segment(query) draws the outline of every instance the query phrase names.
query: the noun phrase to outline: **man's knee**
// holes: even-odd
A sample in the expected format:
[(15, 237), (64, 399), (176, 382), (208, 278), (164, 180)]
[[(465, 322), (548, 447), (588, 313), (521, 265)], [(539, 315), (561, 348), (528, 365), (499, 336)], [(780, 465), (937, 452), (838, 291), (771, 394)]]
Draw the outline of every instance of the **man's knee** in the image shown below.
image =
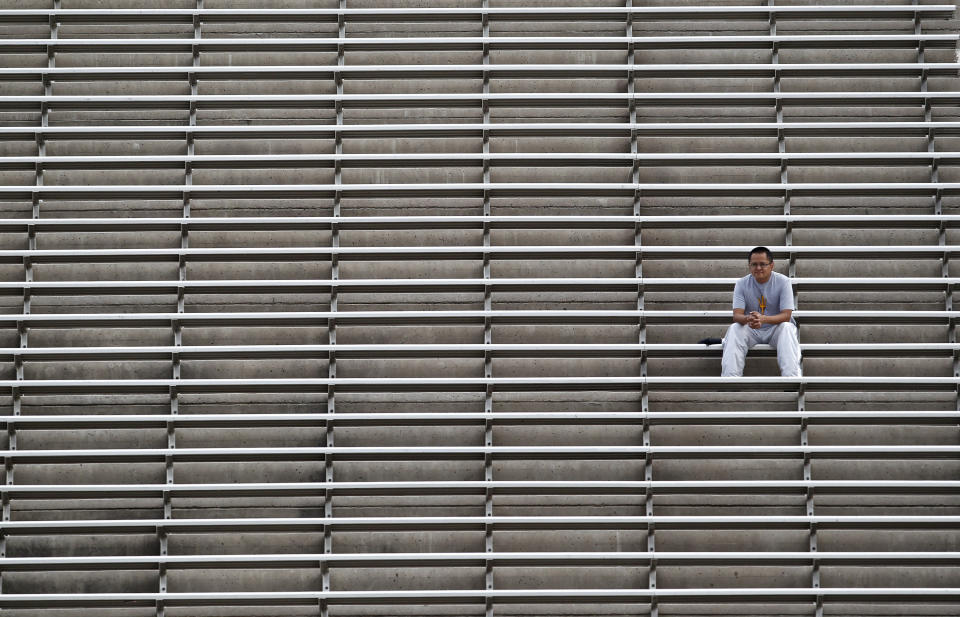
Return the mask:
[(728, 329), (724, 339), (724, 346), (732, 345), (745, 346), (747, 334), (747, 326), (737, 323), (733, 323)]
[(778, 355), (778, 360), (782, 376), (789, 377), (798, 377), (802, 375), (801, 362), (801, 355), (799, 343), (797, 339), (797, 327), (789, 321), (778, 325), (778, 330), (776, 334)]
[(788, 337), (797, 340), (798, 331), (795, 325), (790, 322), (783, 322), (777, 326), (777, 330), (776, 335), (779, 340), (784, 337)]

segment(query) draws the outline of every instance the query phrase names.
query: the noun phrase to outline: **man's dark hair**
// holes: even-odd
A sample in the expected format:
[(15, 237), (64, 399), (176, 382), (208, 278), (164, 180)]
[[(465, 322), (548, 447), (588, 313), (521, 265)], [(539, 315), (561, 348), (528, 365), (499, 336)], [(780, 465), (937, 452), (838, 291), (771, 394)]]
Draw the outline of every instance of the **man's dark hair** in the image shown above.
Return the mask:
[(773, 262), (774, 260), (772, 252), (766, 247), (762, 246), (758, 246), (751, 250), (748, 256), (748, 261), (750, 260), (753, 254), (762, 253), (766, 254), (766, 257), (769, 262)]

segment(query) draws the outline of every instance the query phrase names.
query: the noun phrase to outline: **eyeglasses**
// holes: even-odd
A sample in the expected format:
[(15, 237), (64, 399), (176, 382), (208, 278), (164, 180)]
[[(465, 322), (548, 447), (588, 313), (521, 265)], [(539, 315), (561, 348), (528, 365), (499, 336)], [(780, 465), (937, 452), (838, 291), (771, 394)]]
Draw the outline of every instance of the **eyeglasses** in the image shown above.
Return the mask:
[(752, 269), (761, 269), (770, 266), (773, 262), (750, 262), (748, 266)]

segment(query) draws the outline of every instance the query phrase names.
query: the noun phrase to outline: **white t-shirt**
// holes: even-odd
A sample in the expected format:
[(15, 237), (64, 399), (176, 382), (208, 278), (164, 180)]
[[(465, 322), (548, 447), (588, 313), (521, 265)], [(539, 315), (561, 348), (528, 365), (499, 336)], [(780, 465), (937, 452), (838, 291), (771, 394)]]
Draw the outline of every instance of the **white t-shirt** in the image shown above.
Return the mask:
[[(784, 310), (796, 308), (789, 278), (774, 271), (767, 282), (761, 285), (756, 280), (751, 273), (738, 280), (735, 286), (733, 298), (733, 309), (743, 308), (746, 313), (756, 312), (766, 315), (775, 315)], [(763, 324), (760, 329), (770, 328), (774, 324)]]

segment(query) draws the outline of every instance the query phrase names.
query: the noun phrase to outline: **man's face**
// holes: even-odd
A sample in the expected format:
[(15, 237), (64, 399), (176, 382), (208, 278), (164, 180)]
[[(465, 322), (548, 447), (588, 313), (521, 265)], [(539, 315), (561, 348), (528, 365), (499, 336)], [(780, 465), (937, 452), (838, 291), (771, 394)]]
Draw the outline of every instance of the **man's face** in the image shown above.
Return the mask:
[(771, 277), (773, 270), (773, 261), (767, 259), (766, 253), (752, 253), (748, 265), (750, 272), (758, 283), (766, 283)]

